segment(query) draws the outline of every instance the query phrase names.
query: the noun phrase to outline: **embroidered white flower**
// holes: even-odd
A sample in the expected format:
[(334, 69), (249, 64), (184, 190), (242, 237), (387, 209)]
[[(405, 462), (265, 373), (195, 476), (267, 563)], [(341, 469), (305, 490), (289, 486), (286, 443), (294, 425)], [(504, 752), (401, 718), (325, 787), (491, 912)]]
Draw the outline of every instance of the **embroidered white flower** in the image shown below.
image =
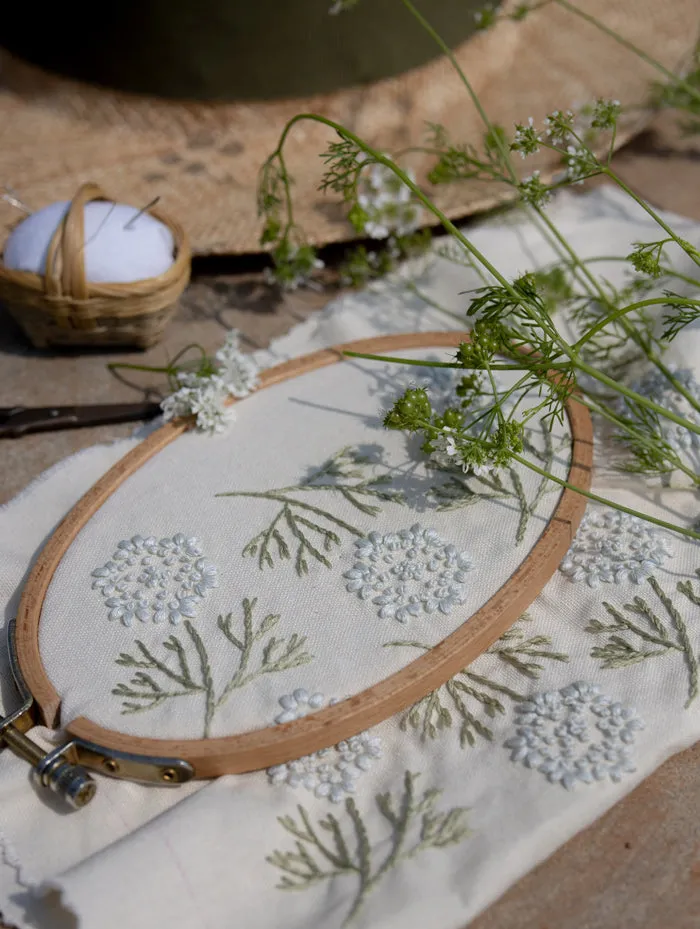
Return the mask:
[(212, 434), (222, 432), (228, 423), (235, 418), (235, 411), (227, 402), (230, 397), (243, 398), (258, 386), (259, 368), (250, 355), (243, 354), (239, 347), (239, 335), (237, 330), (230, 330), (223, 345), (215, 355), (216, 370), (209, 374), (201, 374), (182, 372), (178, 374), (179, 388), (160, 403), (165, 421), (180, 417), (195, 416), (197, 429)]
[(348, 582), (345, 589), (364, 600), (369, 599), (379, 607), (378, 614), (382, 619), (393, 618), (403, 623), (423, 612), (430, 614), (438, 611), (447, 614), (466, 599), (465, 585), (472, 563), (467, 553), (458, 551), (454, 545), (448, 544), (432, 529), (424, 529), (419, 523), (408, 529), (384, 535), (374, 532), (356, 542), (355, 563), (343, 576)]
[[(291, 694), (282, 696), (278, 701), (284, 712), (275, 717), (275, 723), (282, 724), (301, 718), (323, 707), (327, 701), (322, 693), (311, 694), (303, 688), (298, 688)], [(337, 701), (331, 700), (331, 704)]]
[[(267, 771), (270, 781), (274, 785), (285, 784), (294, 788), (301, 786), (319, 798), (325, 798), (335, 803), (341, 802), (345, 795), (354, 792), (357, 780), (382, 754), (381, 739), (367, 732), (363, 733), (330, 747), (293, 761), (271, 767)], [(300, 688), (278, 700), (283, 712), (274, 718), (276, 723), (284, 723), (300, 718), (325, 706), (337, 703), (336, 699), (327, 700), (321, 693), (312, 693)]]
[(638, 731), (644, 728), (644, 724), (634, 711), (602, 694), (596, 684), (578, 682), (557, 691), (541, 693), (515, 707), (517, 733), (503, 744), (511, 751), (511, 760), (543, 773), (551, 783), (558, 783), (570, 790), (579, 782), (588, 784), (608, 778), (617, 783), (626, 774), (636, 770), (632, 758), (632, 748)]
[(130, 626), (134, 620), (179, 623), (183, 617), (195, 619), (199, 602), (204, 599), (208, 591), (218, 585), (218, 572), (215, 565), (203, 557), (201, 545), (196, 538), (178, 534), (171, 537), (159, 539), (136, 535), (119, 543), (110, 560), (92, 572), (93, 588), (99, 591), (108, 609), (108, 618)]
[(673, 551), (662, 531), (645, 521), (633, 516), (613, 510), (587, 512), (566, 556), (560, 566), (560, 570), (574, 581), (585, 580), (589, 586), (595, 588), (601, 583), (622, 583), (628, 581), (639, 584), (666, 559), (673, 555)]
[[(363, 230), (366, 235), (376, 239), (386, 238), (393, 234), (401, 236), (414, 232), (421, 224), (422, 210), (409, 188), (389, 167), (379, 164), (372, 164), (367, 168), (362, 170), (358, 188), (358, 203), (367, 216)], [(414, 174), (410, 170), (405, 172), (412, 182), (416, 179)], [(358, 161), (364, 161), (364, 153), (359, 153)]]

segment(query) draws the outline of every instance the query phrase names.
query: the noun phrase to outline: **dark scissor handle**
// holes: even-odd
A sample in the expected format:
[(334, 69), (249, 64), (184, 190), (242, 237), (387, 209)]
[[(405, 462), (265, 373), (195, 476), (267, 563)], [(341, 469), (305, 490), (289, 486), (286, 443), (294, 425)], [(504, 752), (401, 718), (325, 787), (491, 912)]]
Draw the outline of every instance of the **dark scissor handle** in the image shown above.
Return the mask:
[(8, 437), (15, 438), (31, 433), (152, 419), (160, 413), (160, 403), (147, 403), (84, 405), (74, 406), (31, 408), (22, 407), (0, 408), (0, 438)]

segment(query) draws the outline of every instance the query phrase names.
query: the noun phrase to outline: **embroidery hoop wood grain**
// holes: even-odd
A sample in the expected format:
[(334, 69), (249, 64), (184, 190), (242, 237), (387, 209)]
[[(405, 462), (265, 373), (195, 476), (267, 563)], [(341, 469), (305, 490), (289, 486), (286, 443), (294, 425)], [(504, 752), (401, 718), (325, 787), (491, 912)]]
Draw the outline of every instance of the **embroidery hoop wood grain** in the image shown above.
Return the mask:
[[(180, 758), (193, 764), (197, 779), (253, 771), (299, 758), (348, 738), (379, 723), (415, 703), (469, 664), (515, 622), (552, 576), (569, 547), (585, 511), (586, 498), (565, 488), (544, 532), (507, 582), (477, 611), (437, 645), (382, 681), (336, 704), (289, 723), (225, 737), (189, 740), (136, 737), (105, 728), (82, 716), (66, 724), (65, 730), (73, 736), (112, 750), (139, 755)], [(40, 711), (41, 722), (54, 729), (60, 722), (60, 697), (45, 671), (39, 648), (39, 628), (45, 595), (60, 561), (83, 526), (128, 477), (191, 427), (190, 421), (167, 422), (122, 458), (84, 495), (54, 531), (32, 569), (22, 595), (18, 611), (16, 642), (19, 667)], [(457, 331), (383, 336), (346, 343), (285, 362), (263, 372), (260, 390), (344, 360), (345, 350), (378, 354), (416, 348), (452, 348), (469, 337)], [(569, 482), (585, 490), (590, 488), (593, 446), (592, 424), (587, 408), (572, 396), (566, 406), (572, 440)]]

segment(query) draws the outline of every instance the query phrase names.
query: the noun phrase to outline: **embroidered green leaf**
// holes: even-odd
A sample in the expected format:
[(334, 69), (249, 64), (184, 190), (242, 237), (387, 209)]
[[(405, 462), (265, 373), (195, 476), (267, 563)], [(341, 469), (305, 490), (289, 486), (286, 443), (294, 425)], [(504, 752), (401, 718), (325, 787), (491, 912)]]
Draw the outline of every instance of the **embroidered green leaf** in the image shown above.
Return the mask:
[[(592, 648), (590, 656), (601, 660), (601, 669), (617, 669), (627, 667), (654, 658), (676, 653), (683, 656), (688, 673), (688, 697), (685, 704), (686, 708), (694, 701), (698, 693), (698, 662), (685, 619), (655, 578), (650, 576), (647, 580), (663, 610), (639, 596), (620, 610), (605, 601), (603, 605), (612, 622), (607, 623), (594, 618), (586, 627), (586, 631), (596, 635), (607, 635), (606, 644)], [(690, 580), (677, 583), (677, 589), (693, 606), (700, 606), (700, 594), (695, 591)], [(695, 573), (700, 577), (700, 570)]]
[[(502, 697), (514, 702), (524, 701), (525, 696), (495, 679), (479, 672), (485, 661), (479, 658), (441, 687), (432, 692), (412, 706), (401, 720), (400, 727), (404, 731), (410, 727), (419, 732), (422, 740), (435, 739), (458, 722), (460, 746), (475, 745), (477, 736), (491, 741), (494, 733), (484, 720), (506, 712)], [(551, 638), (545, 635), (527, 637), (521, 626), (533, 618), (526, 612), (509, 631), (503, 634), (485, 654), (495, 656), (500, 662), (513, 668), (524, 677), (538, 679), (544, 667), (543, 661), (569, 662), (569, 655), (553, 650)], [(428, 651), (430, 646), (414, 641), (395, 641), (385, 643), (383, 647), (409, 647)]]
[[(256, 629), (253, 616), (256, 600), (244, 599), (242, 623), (234, 630), (233, 614), (218, 617), (217, 627), (233, 648), (235, 669), (229, 678), (217, 685), (214, 679), (206, 646), (196, 629), (187, 619), (183, 624), (188, 638), (172, 635), (162, 643), (162, 648), (172, 654), (161, 660), (141, 640), (135, 640), (136, 655), (121, 653), (116, 660), (117, 665), (138, 669), (128, 683), (119, 683), (111, 692), (122, 699), (122, 715), (154, 710), (173, 698), (201, 695), (205, 696), (203, 736), (208, 738), (214, 717), (233, 691), (245, 687), (261, 675), (286, 671), (312, 661), (314, 657), (304, 649), (307, 637), (294, 633), (287, 638), (277, 638), (270, 634), (280, 623), (280, 615), (271, 614), (262, 619)], [(190, 661), (197, 671), (194, 675), (190, 668)]]
[[(433, 487), (431, 492), (438, 502), (437, 511), (446, 511), (467, 507), (484, 500), (513, 500), (519, 508), (520, 516), (515, 539), (516, 546), (523, 542), (530, 519), (536, 512), (544, 496), (560, 489), (545, 477), (540, 480), (532, 497), (528, 501), (518, 469), (512, 467), (503, 471), (503, 476), (497, 472), (479, 476), (450, 471), (447, 482), (440, 486)], [(557, 455), (569, 446), (570, 438), (565, 435), (555, 447), (551, 432), (544, 422), (540, 421), (543, 448), (535, 441), (531, 430), (525, 430), (523, 437), (524, 450), (547, 471), (551, 471)]]
[(418, 795), (414, 784), (420, 775), (405, 771), (403, 793), (395, 799), (389, 792), (375, 796), (376, 806), (384, 822), (380, 833), (372, 837), (364, 818), (353, 798), (346, 799), (343, 821), (330, 814), (313, 826), (308, 813), (303, 806), (298, 806), (298, 819), (285, 815), (277, 819), (284, 830), (296, 840), (292, 851), (275, 851), (265, 860), (281, 872), (277, 888), (283, 890), (307, 890), (322, 882), (339, 877), (353, 878), (355, 885), (353, 901), (342, 926), (349, 925), (374, 889), (387, 873), (405, 861), (431, 849), (443, 849), (463, 841), (470, 835), (467, 819), (468, 810), (462, 806), (439, 812), (437, 805), (442, 791), (433, 787)]
[(381, 503), (390, 502), (401, 504), (405, 503), (402, 491), (390, 487), (391, 477), (387, 474), (375, 474), (378, 463), (356, 449), (345, 447), (331, 457), (319, 468), (295, 485), (264, 491), (236, 491), (217, 494), (218, 497), (242, 497), (271, 500), (281, 504), (270, 524), (243, 547), (242, 555), (250, 557), (257, 556), (259, 569), (274, 568), (276, 561), (290, 560), (293, 556), (297, 574), (302, 577), (309, 572), (309, 558), (329, 568), (332, 563), (326, 554), (342, 544), (340, 531), (359, 537), (365, 535), (362, 530), (340, 518), (330, 510), (310, 503), (299, 497), (311, 492), (339, 497), (345, 500), (361, 513), (375, 518), (381, 511)]

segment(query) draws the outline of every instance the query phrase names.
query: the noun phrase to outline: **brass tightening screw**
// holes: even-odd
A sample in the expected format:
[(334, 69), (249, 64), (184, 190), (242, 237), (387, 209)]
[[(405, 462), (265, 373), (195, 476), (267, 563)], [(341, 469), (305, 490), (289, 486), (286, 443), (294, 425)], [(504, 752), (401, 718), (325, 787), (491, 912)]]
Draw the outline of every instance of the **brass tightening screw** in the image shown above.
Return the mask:
[(15, 753), (33, 766), (35, 779), (41, 786), (50, 789), (64, 798), (69, 805), (75, 809), (81, 808), (91, 801), (96, 791), (96, 784), (94, 780), (82, 766), (70, 763), (57, 751), (45, 754), (41, 748), (11, 724), (0, 732), (0, 741), (4, 741)]

